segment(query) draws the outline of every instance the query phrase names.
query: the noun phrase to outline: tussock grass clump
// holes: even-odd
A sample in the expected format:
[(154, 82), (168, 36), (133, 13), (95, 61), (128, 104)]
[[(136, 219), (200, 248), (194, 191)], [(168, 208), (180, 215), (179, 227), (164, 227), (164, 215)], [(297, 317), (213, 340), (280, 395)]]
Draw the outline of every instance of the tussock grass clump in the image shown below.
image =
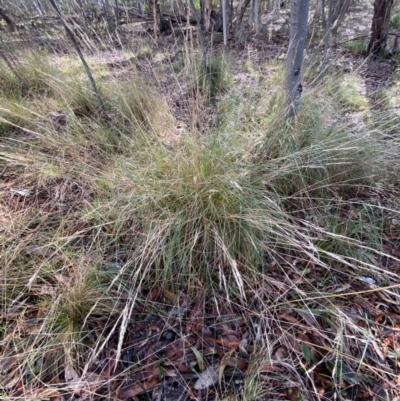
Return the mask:
[[(360, 188), (374, 186), (377, 181), (381, 183), (393, 182), (395, 175), (391, 170), (398, 171), (399, 163), (394, 148), (387, 148), (382, 140), (387, 129), (377, 132), (374, 127), (368, 126), (358, 114), (351, 115), (349, 111), (367, 107), (368, 101), (360, 92), (357, 78), (351, 79), (349, 86), (345, 86), (339, 81), (328, 76), (322, 86), (303, 93), (301, 111), (295, 121), (287, 122), (284, 117), (284, 94), (276, 89), (276, 83), (283, 82), (283, 74), (279, 70), (267, 82), (268, 96), (261, 97), (257, 91), (250, 93), (250, 98), (241, 99), (231, 95), (225, 110), (225, 119), (221, 118), (220, 129), (224, 138), (237, 134), (237, 141), (242, 140), (242, 145), (251, 154), (257, 176), (262, 177), (266, 189), (275, 192), (285, 213), (310, 220), (307, 224), (308, 235), (317, 237), (331, 238), (335, 251), (331, 252), (330, 257), (354, 256), (358, 252), (361, 259), (365, 256), (362, 231), (368, 233), (368, 225), (375, 226), (376, 222), (369, 223), (369, 219), (335, 225), (329, 217), (323, 224), (327, 208), (331, 209), (336, 202), (342, 200), (349, 200), (356, 195)], [(367, 236), (373, 253), (380, 248), (379, 234), (370, 232)], [(322, 242), (310, 240), (317, 247), (316, 254), (324, 255)], [(355, 230), (359, 231), (358, 242), (351, 239), (355, 237)], [(239, 97), (243, 93), (239, 87)], [(341, 233), (336, 236), (338, 228)], [(247, 104), (251, 104), (249, 111)]]
[(207, 62), (208, 71), (206, 71), (204, 64), (198, 60), (191, 63), (190, 72), (193, 82), (193, 86), (196, 91), (204, 91), (212, 97), (224, 93), (228, 88), (231, 81), (231, 78), (226, 58), (222, 55), (218, 56), (215, 56)]
[(31, 127), (34, 120), (32, 114), (29, 109), (27, 103), (23, 101), (18, 102), (10, 102), (7, 98), (0, 96), (0, 137), (11, 137), (18, 131), (22, 128), (26, 128)]
[[(66, 231), (60, 229), (56, 233), (51, 225), (54, 214), (41, 217), (39, 224), (45, 235), (36, 232), (32, 220), (26, 228), (19, 227), (20, 231), (15, 227), (12, 240), (7, 242), (2, 234), (1, 239), (2, 280), (0, 284), (1, 302), (2, 310), (7, 311), (10, 321), (18, 322), (17, 327), (3, 321), (4, 337), (2, 348), (7, 353), (11, 346), (10, 333), (16, 346), (13, 350), (18, 354), (17, 364), (18, 368), (25, 369), (24, 381), (28, 384), (43, 381), (48, 382), (64, 372), (66, 363), (76, 366), (81, 363), (81, 355), (88, 351), (82, 340), (93, 332), (98, 320), (112, 316), (116, 304), (111, 303), (101, 271), (92, 261), (90, 257), (64, 241)], [(23, 240), (18, 240), (18, 235), (29, 232), (29, 237)], [(43, 331), (44, 335), (38, 336), (38, 331)], [(30, 306), (25, 308), (28, 297)], [(53, 238), (46, 238), (52, 232)], [(38, 318), (32, 320), (32, 313)]]
[(356, 55), (361, 55), (366, 53), (368, 43), (368, 39), (366, 38), (358, 38), (345, 43), (345, 48), (352, 53)]
[(116, 126), (120, 133), (129, 137), (134, 137), (136, 133), (141, 137), (149, 135), (159, 135), (167, 137), (174, 125), (174, 119), (167, 103), (159, 93), (156, 88), (151, 87), (140, 80), (136, 80), (128, 83), (118, 83), (112, 82), (108, 87), (107, 92), (107, 96), (111, 113), (116, 113)]
[(170, 152), (159, 143), (136, 156), (136, 160), (119, 158), (111, 171), (103, 176), (101, 183), (109, 182), (105, 197), (100, 194), (99, 205), (90, 215), (103, 216), (102, 224), (112, 224), (118, 237), (130, 241), (140, 232), (139, 236), (129, 244), (135, 251), (134, 273), (144, 276), (150, 274), (152, 280), (161, 280), (167, 285), (172, 285), (179, 276), (179, 282), (193, 282), (199, 277), (207, 283), (224, 285), (228, 282), (236, 282), (238, 288), (243, 290), (242, 274), (252, 274), (262, 262), (265, 248), (274, 248), (285, 245), (289, 240), (290, 226), (275, 194), (265, 191), (262, 179), (252, 177), (250, 166), (237, 158), (228, 146), (215, 138), (203, 143), (188, 138)]
[[(76, 76), (62, 79), (64, 81), (54, 80), (52, 87), (56, 96), (61, 101), (63, 110), (64, 108), (72, 110), (75, 115), (79, 117), (91, 117), (99, 111), (95, 96), (85, 75), (81, 74)], [(101, 97), (105, 99), (106, 91), (100, 79), (97, 83), (97, 88)]]
[(358, 110), (363, 110), (368, 109), (369, 105), (369, 101), (365, 95), (365, 87), (363, 82), (357, 75), (353, 74), (346, 74), (338, 78), (340, 79), (339, 84), (331, 84), (333, 91), (332, 95), (334, 96), (335, 100), (343, 109)]
[[(345, 201), (342, 206), (338, 201), (333, 208), (326, 208), (326, 212), (318, 217), (318, 224), (322, 226), (327, 235), (321, 232), (320, 239), (316, 244), (321, 251), (321, 255), (327, 254), (344, 255), (363, 262), (368, 263), (373, 261), (375, 251), (381, 251), (382, 247), (382, 237), (381, 239), (383, 219), (379, 215), (372, 205), (363, 205), (359, 206), (355, 205), (353, 209), (349, 208)], [(366, 249), (361, 249), (360, 245), (364, 246)]]
[(29, 54), (24, 54), (23, 61), (11, 62), (8, 64), (12, 67), (12, 71), (2, 60), (0, 63), (0, 92), (5, 96), (14, 98), (34, 96), (39, 94), (44, 95), (51, 93), (51, 78), (60, 75), (60, 70), (51, 63), (47, 55), (41, 53)]
[[(43, 100), (48, 99), (58, 103), (57, 110), (72, 110), (78, 117), (86, 117), (91, 116), (99, 111), (95, 96), (93, 92), (83, 67), (79, 64), (73, 63), (71, 67), (72, 60), (68, 58), (64, 58), (61, 64), (57, 65), (54, 60), (50, 60), (48, 56), (41, 54), (36, 54), (24, 53), (23, 60), (8, 66), (3, 62), (0, 74), (0, 94), (9, 101), (17, 103), (23, 101), (32, 103), (32, 108), (34, 108), (36, 103), (41, 100), (45, 110), (47, 109)], [(94, 67), (96, 84), (100, 95), (103, 99), (107, 99), (107, 92), (102, 78), (102, 70)], [(39, 114), (42, 110), (37, 110)]]

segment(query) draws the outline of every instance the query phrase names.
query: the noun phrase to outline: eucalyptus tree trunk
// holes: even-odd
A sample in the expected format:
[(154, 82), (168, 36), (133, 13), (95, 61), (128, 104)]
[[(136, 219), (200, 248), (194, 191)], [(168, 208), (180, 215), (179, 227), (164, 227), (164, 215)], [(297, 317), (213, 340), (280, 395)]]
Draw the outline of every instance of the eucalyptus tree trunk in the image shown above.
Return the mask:
[(255, 32), (257, 33), (259, 32), (260, 24), (260, 1), (258, 0), (254, 0), (254, 6), (253, 10), (254, 16), (254, 24)]
[(249, 25), (252, 29), (254, 22), (254, 15), (253, 11), (254, 5), (254, 0), (250, 0), (250, 6), (249, 21)]
[(286, 68), (285, 90), (286, 96), (286, 118), (290, 119), (296, 116), (299, 110), (302, 90), (301, 77), (307, 31), (308, 14), (309, 6), (309, 0), (291, 0), (290, 33), (290, 41), (287, 55)]
[(227, 0), (221, 0), (222, 15), (223, 23), (223, 41), (224, 45), (227, 45)]
[(211, 78), (209, 69), (207, 62), (207, 58), (206, 51), (204, 36), (201, 27), (201, 18), (198, 13), (193, 1), (194, 0), (189, 0), (190, 5), (192, 12), (195, 17), (197, 24), (197, 31), (199, 39), (201, 49), (202, 53), (202, 61), (204, 69), (207, 75), (207, 77)]
[(321, 24), (322, 28), (326, 28), (325, 9), (325, 0), (317, 0), (317, 2), (314, 15), (313, 18), (313, 22), (315, 26), (321, 19)]
[(7, 12), (1, 6), (0, 8), (0, 15), (4, 20), (12, 32), (16, 31), (16, 25), (13, 20), (9, 17)]
[(203, 0), (202, 3), (202, 8), (201, 13), (202, 11), (201, 21), (203, 25), (206, 32), (208, 32), (211, 28), (211, 12), (213, 7), (212, 4), (212, 0)]
[(238, 32), (245, 13), (245, 11), (250, 3), (250, 0), (240, 0), (240, 2), (237, 8), (236, 14), (235, 33), (237, 33)]
[(390, 12), (394, 2), (394, 0), (375, 0), (374, 7), (374, 12), (372, 22), (371, 31), (371, 35), (367, 50), (368, 50), (368, 53), (376, 56), (380, 54), (386, 47), (387, 39), (389, 28), (390, 16)]
[(332, 21), (331, 20), (332, 26), (332, 33), (335, 34), (337, 33), (339, 28), (344, 20), (352, 2), (352, 0), (336, 0), (332, 8), (332, 17), (331, 15)]
[(280, 17), (281, 1), (282, 0), (274, 0), (273, 7), (273, 15), (276, 17), (274, 18), (278, 18)]
[(114, 0), (114, 9), (115, 21), (117, 27), (119, 23), (119, 17), (118, 4), (118, 0)]
[(168, 2), (170, 6), (171, 10), (172, 14), (178, 17), (184, 14), (184, 8), (182, 0), (169, 0)]
[(323, 58), (319, 72), (316, 81), (318, 83), (320, 82), (326, 70), (328, 62), (328, 54), (330, 47), (330, 41), (332, 22), (333, 4), (333, 0), (329, 0), (328, 11), (328, 15), (326, 23), (326, 31), (324, 39), (324, 49)]
[(260, 4), (259, 0), (251, 0), (250, 6), (249, 23), (250, 27), (252, 27), (257, 34), (259, 31), (259, 10)]
[(141, 15), (144, 16), (145, 12), (145, 0), (137, 0), (136, 4), (138, 9), (139, 9)]

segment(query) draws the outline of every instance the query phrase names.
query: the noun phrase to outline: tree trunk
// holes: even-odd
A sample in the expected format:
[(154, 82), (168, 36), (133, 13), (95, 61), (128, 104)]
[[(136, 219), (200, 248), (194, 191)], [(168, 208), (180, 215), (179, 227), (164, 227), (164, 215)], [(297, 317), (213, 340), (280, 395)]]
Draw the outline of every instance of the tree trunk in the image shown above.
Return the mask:
[[(321, 18), (323, 30), (324, 28), (325, 30), (327, 23), (325, 15), (325, 0), (321, 0)], [(331, 18), (332, 20), (332, 16), (331, 14)], [(332, 24), (332, 21), (331, 22)]]
[(250, 0), (250, 7), (249, 20), (249, 24), (250, 28), (253, 28), (254, 20), (254, 15), (253, 11), (254, 5), (254, 0)]
[(260, 23), (260, 1), (258, 0), (254, 0), (253, 10), (254, 16), (254, 24), (255, 32), (258, 33), (259, 33)]
[(249, 24), (252, 29), (257, 33), (259, 32), (259, 7), (260, 5), (259, 0), (251, 0), (250, 5)]
[(202, 17), (201, 17), (204, 28), (207, 33), (211, 28), (211, 17), (212, 5), (212, 1), (210, 0), (203, 0), (202, 5), (203, 5), (202, 12)]
[(389, 28), (390, 16), (390, 12), (394, 2), (394, 0), (375, 0), (374, 7), (374, 12), (372, 21), (370, 42), (369, 42), (367, 50), (370, 55), (378, 56), (381, 52), (385, 50)]
[(332, 30), (332, 34), (336, 34), (340, 26), (344, 20), (347, 13), (351, 4), (352, 0), (337, 0), (334, 5), (333, 7), (332, 14), (332, 20), (331, 22), (333, 27)]
[(145, 0), (137, 0), (137, 7), (139, 10), (142, 16), (144, 16), (145, 12)]
[(115, 21), (117, 27), (119, 23), (118, 3), (118, 0), (114, 0), (114, 9)]
[(274, 0), (273, 9), (273, 15), (276, 17), (274, 18), (278, 18), (280, 17), (281, 1), (282, 0)]
[(286, 117), (290, 119), (296, 116), (299, 110), (302, 90), (301, 79), (301, 75), (307, 31), (308, 14), (309, 6), (309, 0), (291, 0), (290, 34), (290, 41), (287, 55), (286, 68), (285, 90), (286, 94)]
[(240, 26), (243, 19), (243, 18), (245, 11), (250, 3), (250, 0), (241, 0), (239, 6), (237, 7), (236, 16), (235, 33), (238, 32)]
[(43, 16), (44, 15), (44, 11), (42, 6), (40, 2), (41, 1), (36, 1), (36, 3), (34, 3), (35, 8), (37, 12), (40, 16)]
[(227, 45), (227, 0), (222, 0), (221, 3), (222, 12), (223, 24), (223, 41), (224, 45)]
[(326, 23), (326, 31), (324, 39), (324, 49), (323, 60), (321, 64), (320, 70), (316, 80), (319, 84), (325, 72), (327, 66), (328, 60), (328, 54), (330, 47), (330, 39), (332, 23), (333, 1), (334, 0), (329, 0), (328, 11), (328, 17)]
[(202, 60), (205, 71), (207, 75), (207, 77), (210, 77), (209, 70), (209, 68), (207, 62), (205, 43), (204, 36), (201, 27), (201, 20), (193, 1), (194, 0), (189, 0), (190, 6), (195, 17), (197, 24), (197, 31), (200, 43), (200, 45), (202, 53)]
[(182, 0), (170, 0), (169, 2), (171, 9), (172, 13), (177, 17), (181, 16), (185, 14), (184, 10), (184, 6)]
[(4, 20), (9, 27), (12, 32), (15, 32), (16, 30), (16, 25), (12, 19), (8, 16), (5, 10), (1, 7), (0, 8), (0, 15)]

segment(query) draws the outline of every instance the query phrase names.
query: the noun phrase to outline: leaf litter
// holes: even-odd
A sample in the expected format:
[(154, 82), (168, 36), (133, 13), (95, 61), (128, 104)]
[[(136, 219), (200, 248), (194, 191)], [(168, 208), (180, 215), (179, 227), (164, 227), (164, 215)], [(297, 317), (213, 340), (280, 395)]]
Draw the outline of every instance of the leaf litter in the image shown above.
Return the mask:
[[(0, 344), (3, 357), (0, 361), (1, 378), (0, 387), (10, 397), (36, 397), (44, 400), (87, 399), (139, 400), (146, 399), (170, 401), (220, 399), (227, 396), (243, 398), (249, 378), (256, 374), (269, 386), (265, 391), (282, 400), (294, 400), (306, 391), (316, 399), (333, 399), (336, 391), (349, 394), (349, 399), (369, 400), (374, 393), (396, 394), (399, 390), (398, 374), (400, 365), (396, 357), (400, 344), (400, 309), (396, 289), (375, 288), (362, 297), (357, 295), (365, 284), (356, 278), (350, 282), (346, 298), (342, 293), (330, 293), (336, 297), (335, 304), (322, 297), (306, 308), (294, 297), (293, 302), (280, 305), (267, 296), (269, 286), (267, 281), (259, 285), (265, 288), (258, 316), (245, 316), (241, 307), (221, 299), (214, 305), (204, 305), (204, 294), (201, 288), (193, 299), (185, 294), (175, 295), (168, 291), (149, 291), (150, 301), (134, 307), (124, 339), (120, 361), (116, 359), (119, 336), (118, 329), (110, 337), (111, 325), (104, 327), (101, 334), (89, 333), (86, 343), (91, 351), (80, 356), (86, 361), (80, 368), (67, 362), (61, 369), (63, 374), (40, 388), (30, 382), (22, 371), (27, 368), (26, 355), (14, 352), (11, 339), (3, 338)], [(40, 322), (34, 322), (35, 312), (25, 313), (27, 320), (21, 334), (32, 335)], [(107, 338), (100, 352), (96, 352), (99, 337)], [(371, 387), (362, 386), (363, 375), (368, 375)], [(348, 321), (334, 333), (335, 324), (340, 325), (341, 319)], [(254, 296), (254, 289), (247, 288), (248, 297)], [(297, 355), (299, 366), (293, 365), (293, 355)], [(338, 342), (338, 335), (343, 336), (343, 342)]]

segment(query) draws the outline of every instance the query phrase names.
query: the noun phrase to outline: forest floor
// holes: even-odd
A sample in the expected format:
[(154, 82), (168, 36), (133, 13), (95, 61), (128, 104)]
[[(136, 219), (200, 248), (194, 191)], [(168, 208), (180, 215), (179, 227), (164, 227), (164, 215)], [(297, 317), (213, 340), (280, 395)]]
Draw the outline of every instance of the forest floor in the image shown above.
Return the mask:
[[(287, 35), (287, 15), (270, 29), (223, 46), (219, 32), (206, 39), (214, 85), (210, 88), (201, 66), (195, 31), (161, 35), (155, 40), (143, 25), (125, 26), (118, 37), (87, 48), (86, 56), (106, 105), (104, 111), (99, 111), (77, 57), (71, 49), (50, 34), (34, 37), (37, 31), (17, 34), (1, 50), (11, 58), (18, 77), (0, 68), (0, 294), (0, 398), (8, 400), (132, 400), (136, 401), (237, 400), (383, 400), (400, 398), (400, 107), (399, 62), (395, 59), (366, 59), (350, 39), (365, 35), (370, 10), (355, 10), (334, 40), (330, 55), (330, 66), (321, 84), (316, 82), (321, 55), (320, 41), (311, 39), (305, 63), (302, 111), (297, 122), (286, 124), (283, 117), (283, 85)], [(26, 54), (26, 44), (38, 54)]]

